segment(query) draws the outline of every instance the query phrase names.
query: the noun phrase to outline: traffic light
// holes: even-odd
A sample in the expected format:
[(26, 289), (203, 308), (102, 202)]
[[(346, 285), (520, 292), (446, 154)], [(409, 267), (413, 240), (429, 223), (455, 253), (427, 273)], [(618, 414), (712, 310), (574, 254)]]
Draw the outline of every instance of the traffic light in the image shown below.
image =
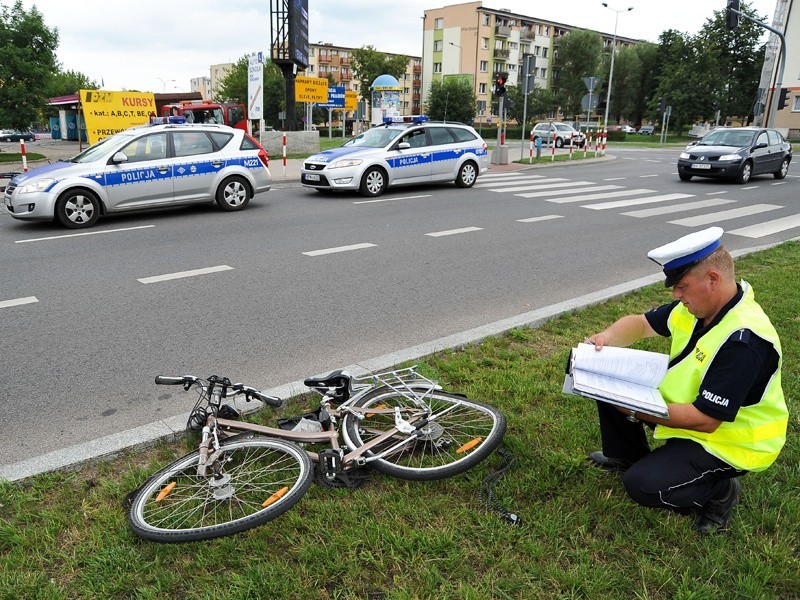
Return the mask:
[(662, 97), (659, 98), (659, 107), (658, 112), (663, 114), (665, 112), (666, 108), (666, 98), (662, 96)]
[(740, 23), (740, 0), (728, 0), (727, 7), (726, 22), (728, 30), (733, 30), (737, 29)]
[(500, 73), (496, 73), (494, 82), (495, 84), (495, 95), (500, 96), (504, 95), (506, 92), (505, 86), (507, 82), (508, 76), (508, 72), (504, 72)]
[(777, 110), (781, 110), (785, 108), (788, 104), (788, 98), (789, 88), (782, 88), (780, 91), (777, 107)]

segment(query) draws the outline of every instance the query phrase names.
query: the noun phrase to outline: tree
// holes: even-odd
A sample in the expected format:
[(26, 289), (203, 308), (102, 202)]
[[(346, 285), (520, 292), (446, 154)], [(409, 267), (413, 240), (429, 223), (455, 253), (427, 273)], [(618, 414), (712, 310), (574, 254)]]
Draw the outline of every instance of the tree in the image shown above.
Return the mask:
[(376, 50), (373, 46), (369, 45), (358, 49), (353, 49), (351, 64), (359, 85), (361, 99), (371, 103), (370, 87), (375, 79), (381, 75), (387, 74), (401, 80), (406, 72), (408, 65), (408, 57), (400, 55), (390, 56)]
[(41, 13), (33, 6), (29, 12), (24, 10), (21, 0), (17, 0), (11, 9), (4, 5), (0, 14), (0, 127), (25, 130), (32, 124), (41, 120), (42, 109), (46, 103), (49, 85), (53, 73), (57, 71), (57, 64), (55, 50), (58, 44), (58, 31), (46, 27)]
[(53, 74), (50, 81), (47, 92), (48, 97), (55, 97), (72, 95), (77, 93), (81, 89), (98, 89), (99, 87), (95, 81), (91, 79), (86, 75), (76, 71), (69, 70), (65, 71), (59, 71)]
[(429, 94), (427, 98), (426, 113), (431, 120), (444, 121), (448, 120), (461, 122), (470, 125), (474, 124), (476, 112), (476, 100), (470, 80), (460, 77), (447, 77), (442, 81), (433, 81), (429, 89)]
[(586, 30), (576, 29), (560, 38), (554, 63), (553, 84), (554, 93), (564, 115), (572, 116), (578, 114), (582, 111), (581, 102), (583, 96), (587, 93), (583, 78), (598, 75), (600, 61), (603, 45), (602, 37), (598, 33)]
[(508, 108), (508, 115), (509, 119), (514, 120), (521, 124), (523, 119), (523, 113), (526, 113), (526, 123), (531, 123), (543, 119), (556, 110), (557, 106), (551, 90), (540, 88), (535, 88), (529, 92), (527, 100), (527, 111), (525, 111), (526, 104), (524, 96), (521, 90), (521, 85), (507, 87), (507, 98), (511, 101), (505, 104)]

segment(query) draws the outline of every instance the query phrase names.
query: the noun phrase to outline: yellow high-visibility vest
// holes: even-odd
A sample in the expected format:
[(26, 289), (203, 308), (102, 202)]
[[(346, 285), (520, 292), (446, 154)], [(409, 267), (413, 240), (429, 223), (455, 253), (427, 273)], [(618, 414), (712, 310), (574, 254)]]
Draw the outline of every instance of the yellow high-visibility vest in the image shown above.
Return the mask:
[[(779, 356), (778, 366), (760, 400), (753, 405), (740, 407), (734, 422), (723, 422), (712, 434), (660, 425), (655, 428), (655, 439), (680, 438), (693, 440), (699, 443), (709, 452), (736, 468), (751, 471), (764, 470), (774, 462), (785, 442), (788, 420), (788, 412), (781, 385), (782, 350), (777, 333), (755, 298), (751, 286), (742, 279), (743, 297), (722, 319), (717, 325), (700, 337), (695, 346), (680, 362), (669, 369), (659, 388), (667, 403), (680, 404), (694, 402), (707, 369), (725, 341), (739, 329), (748, 329), (772, 344)], [(679, 302), (669, 315), (668, 326), (672, 336), (670, 358), (673, 359), (684, 350), (689, 341), (697, 319)]]

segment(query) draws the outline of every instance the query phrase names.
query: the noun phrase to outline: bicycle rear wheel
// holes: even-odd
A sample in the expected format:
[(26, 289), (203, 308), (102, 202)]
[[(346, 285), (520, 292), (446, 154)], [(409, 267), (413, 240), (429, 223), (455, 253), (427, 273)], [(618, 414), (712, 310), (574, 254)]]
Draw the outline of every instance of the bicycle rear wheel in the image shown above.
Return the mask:
[(195, 451), (179, 459), (152, 476), (138, 491), (132, 501), (129, 513), (129, 519), (134, 532), (143, 538), (159, 542), (185, 542), (216, 538), (247, 530), (279, 516), (299, 501), (312, 483), (313, 471), (310, 459), (305, 451), (294, 443), (276, 439), (255, 437), (245, 439), (235, 438), (222, 443), (219, 456), (215, 464), (218, 475), (214, 478), (211, 467), (207, 476), (197, 476), (199, 452)]
[[(495, 408), (460, 396), (439, 391), (425, 392), (417, 389), (418, 397), (415, 401), (389, 388), (383, 387), (371, 392), (352, 406), (361, 408), (392, 409), (399, 407), (404, 418), (408, 418), (409, 411), (420, 412), (420, 403), (427, 416), (427, 424), (412, 434), (397, 433), (364, 454), (372, 459), (367, 464), (376, 470), (395, 477), (414, 480), (430, 480), (448, 477), (464, 472), (483, 460), (501, 443), (506, 427), (505, 416)], [(367, 413), (362, 420), (349, 413), (344, 419), (346, 442), (354, 449), (395, 427), (395, 415), (387, 412)], [(388, 454), (377, 459), (383, 452)]]

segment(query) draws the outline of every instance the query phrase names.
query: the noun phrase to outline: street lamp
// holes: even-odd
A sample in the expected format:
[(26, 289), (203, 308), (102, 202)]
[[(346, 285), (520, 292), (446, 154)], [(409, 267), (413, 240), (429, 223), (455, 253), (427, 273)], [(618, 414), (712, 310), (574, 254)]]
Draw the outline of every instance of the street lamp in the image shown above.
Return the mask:
[(621, 9), (617, 10), (609, 7), (608, 3), (603, 2), (602, 5), (615, 13), (615, 24), (611, 52), (611, 61), (609, 78), (605, 111), (603, 126), (607, 131), (608, 125), (608, 118), (610, 105), (611, 89), (613, 77), (614, 62), (616, 47), (616, 43), (617, 25), (619, 13), (633, 10), (633, 6), (626, 9)]
[(175, 83), (177, 81), (173, 79), (169, 79), (165, 80), (161, 78), (156, 76), (155, 78), (162, 82), (163, 90), (164, 94), (166, 91), (166, 83), (171, 82)]

